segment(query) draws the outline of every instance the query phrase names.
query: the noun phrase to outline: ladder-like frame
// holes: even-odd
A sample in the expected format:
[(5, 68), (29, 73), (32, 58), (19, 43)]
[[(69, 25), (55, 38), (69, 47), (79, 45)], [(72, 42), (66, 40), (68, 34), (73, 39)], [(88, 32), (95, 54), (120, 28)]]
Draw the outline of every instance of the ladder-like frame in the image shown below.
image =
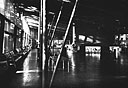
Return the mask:
[[(55, 68), (54, 67), (53, 74), (52, 74), (52, 77), (51, 77), (50, 84), (49, 84), (49, 88), (51, 88), (54, 77), (55, 75), (55, 73), (60, 59), (62, 54), (62, 52), (65, 45), (65, 42), (66, 42), (67, 37), (71, 23), (75, 13), (76, 7), (77, 6), (78, 0), (76, 0), (71, 14), (71, 16), (69, 20), (68, 25), (66, 29), (65, 35), (63, 40), (63, 43), (61, 49), (60, 49), (60, 54), (58, 55), (56, 63), (55, 63)], [(60, 11), (60, 14), (59, 13), (58, 19), (55, 26), (55, 29), (56, 29), (57, 26), (56, 26), (58, 23), (61, 14), (61, 11)], [(52, 37), (54, 37), (54, 33)], [(62, 5), (64, 2), (62, 2)], [(51, 41), (50, 43), (52, 43)], [(62, 9), (62, 7), (61, 8)], [(54, 30), (55, 31), (55, 30)], [(52, 41), (52, 40), (51, 40)]]

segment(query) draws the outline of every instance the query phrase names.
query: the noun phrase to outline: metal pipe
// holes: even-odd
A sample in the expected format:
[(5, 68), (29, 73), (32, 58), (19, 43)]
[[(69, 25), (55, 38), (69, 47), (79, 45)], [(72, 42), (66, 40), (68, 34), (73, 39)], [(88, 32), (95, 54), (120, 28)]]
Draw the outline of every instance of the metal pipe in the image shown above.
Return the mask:
[[(40, 26), (42, 26), (43, 27), (42, 30), (41, 30), (41, 27), (40, 27), (40, 29), (38, 30), (39, 31), (39, 37), (38, 37), (40, 41), (42, 41), (43, 44), (42, 45), (40, 44), (41, 47), (40, 53), (41, 53), (40, 59), (42, 59), (43, 56), (43, 60), (40, 60), (42, 64), (42, 69), (43, 71), (42, 71), (42, 88), (44, 88), (45, 87), (45, 72), (44, 72), (44, 65), (46, 64), (44, 63), (46, 59), (45, 50), (44, 46), (45, 46), (45, 31), (46, 31), (45, 26), (46, 25), (45, 20), (46, 18), (45, 18), (46, 12), (45, 9), (46, 9), (46, 5), (45, 4), (46, 3), (46, 0), (44, 0), (43, 1), (41, 0), (40, 6), (41, 5), (41, 13), (40, 14), (41, 16), (40, 17), (41, 19), (40, 19)], [(40, 34), (42, 34), (43, 33), (43, 36), (40, 36)], [(41, 23), (42, 22), (42, 18), (43, 18), (43, 23)], [(43, 32), (41, 33), (41, 31)], [(42, 40), (40, 40), (41, 38)], [(42, 25), (42, 24), (44, 24)], [(40, 38), (40, 37), (42, 37)], [(42, 53), (42, 52), (44, 52)], [(43, 5), (43, 6), (42, 5)], [(43, 30), (43, 31), (42, 30)], [(43, 47), (42, 47), (43, 46)], [(42, 52), (41, 52), (42, 51)], [(43, 54), (43, 55), (42, 55)]]
[(53, 16), (52, 20), (51, 25), (48, 32), (48, 37), (50, 34), (51, 29), (52, 30), (53, 23), (55, 18), (55, 14), (51, 13), (53, 14)]
[(54, 36), (58, 23), (59, 22), (62, 11), (63, 6), (64, 2), (63, 1), (59, 12), (59, 13), (55, 26), (53, 30), (53, 33), (50, 40), (51, 40), (49, 45), (49, 49), (50, 49), (52, 42), (52, 41), (54, 37)]
[(38, 46), (37, 46), (39, 49), (40, 39), (40, 20), (41, 20), (40, 16), (41, 14), (39, 12), (39, 21), (38, 32), (38, 42), (37, 40)]
[[(43, 44), (42, 44), (44, 46), (45, 42), (44, 43), (45, 35), (44, 34), (45, 34), (46, 29), (45, 29), (45, 25), (47, 24), (45, 23), (45, 15), (46, 15), (46, 12), (45, 9), (46, 9), (46, 5), (45, 5), (46, 0), (44, 0), (43, 1), (41, 0), (41, 3), (40, 4), (41, 7), (40, 8), (41, 8), (41, 12), (40, 12), (40, 20), (39, 21), (40, 21), (39, 24), (40, 25), (40, 29), (39, 29), (39, 40), (40, 40), (40, 34), (43, 34), (43, 41), (42, 42)], [(44, 48), (42, 48), (42, 51), (43, 51), (43, 56), (45, 56), (45, 53), (44, 52), (45, 52), (45, 49)], [(42, 22), (42, 18), (43, 18), (43, 22)], [(44, 69), (44, 67), (41, 68)], [(44, 62), (42, 62), (44, 64)], [(41, 30), (41, 29), (43, 29)], [(42, 28), (43, 27), (43, 28)], [(42, 31), (42, 32), (41, 32)], [(42, 39), (42, 38), (41, 38)]]

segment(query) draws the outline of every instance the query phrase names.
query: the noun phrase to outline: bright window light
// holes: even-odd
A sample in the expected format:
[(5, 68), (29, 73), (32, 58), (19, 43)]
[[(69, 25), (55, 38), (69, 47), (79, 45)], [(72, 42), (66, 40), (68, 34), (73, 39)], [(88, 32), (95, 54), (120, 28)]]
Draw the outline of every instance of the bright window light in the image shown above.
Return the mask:
[(85, 36), (81, 35), (79, 35), (79, 40), (83, 40), (84, 41), (85, 40)]
[(85, 52), (101, 52), (101, 47), (99, 46), (86, 46), (85, 48)]
[(0, 8), (3, 9), (5, 8), (5, 3), (4, 5), (5, 0), (0, 0)]
[(94, 40), (88, 37), (87, 38), (86, 42), (87, 41), (92, 43), (93, 41)]

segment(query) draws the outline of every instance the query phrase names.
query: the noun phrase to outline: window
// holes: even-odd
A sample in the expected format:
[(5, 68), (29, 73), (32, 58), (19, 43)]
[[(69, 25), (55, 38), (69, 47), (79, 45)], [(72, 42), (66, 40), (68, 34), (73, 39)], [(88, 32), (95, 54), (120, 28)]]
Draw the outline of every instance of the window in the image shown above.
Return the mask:
[(4, 31), (6, 31), (10, 33), (14, 33), (14, 29), (15, 25), (12, 23), (8, 23), (10, 22), (5, 21), (5, 24)]
[(9, 31), (9, 24), (6, 20), (5, 23), (4, 31)]
[(18, 50), (21, 46), (21, 39), (22, 38), (18, 37), (16, 39), (16, 47)]
[(3, 53), (5, 53), (13, 50), (14, 48), (14, 43), (13, 36), (9, 34), (4, 33), (3, 48)]
[(10, 33), (14, 33), (14, 29), (15, 25), (12, 23), (10, 23), (10, 27), (9, 31)]

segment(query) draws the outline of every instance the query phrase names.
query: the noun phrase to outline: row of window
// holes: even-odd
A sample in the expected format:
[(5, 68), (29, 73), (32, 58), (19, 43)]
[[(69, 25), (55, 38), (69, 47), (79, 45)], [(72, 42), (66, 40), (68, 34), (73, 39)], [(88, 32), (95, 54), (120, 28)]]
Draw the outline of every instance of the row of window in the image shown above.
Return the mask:
[(27, 33), (23, 32), (23, 30), (17, 27), (16, 28), (14, 24), (9, 22), (5, 20), (4, 25), (4, 30), (3, 34), (4, 32), (3, 39), (3, 46), (2, 53), (7, 53), (11, 51), (13, 51), (17, 49), (22, 49), (31, 44), (31, 41), (30, 37)]

